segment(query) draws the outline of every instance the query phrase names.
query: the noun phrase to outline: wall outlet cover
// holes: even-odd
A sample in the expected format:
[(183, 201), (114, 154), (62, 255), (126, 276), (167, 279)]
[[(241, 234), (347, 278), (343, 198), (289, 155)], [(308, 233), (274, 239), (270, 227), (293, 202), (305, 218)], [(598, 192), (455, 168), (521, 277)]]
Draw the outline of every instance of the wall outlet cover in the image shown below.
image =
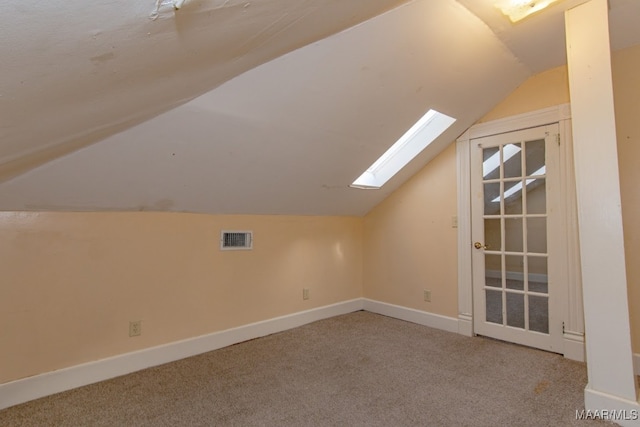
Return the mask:
[(139, 336), (141, 335), (141, 321), (139, 320), (137, 321), (130, 321), (129, 328), (129, 335), (130, 337)]

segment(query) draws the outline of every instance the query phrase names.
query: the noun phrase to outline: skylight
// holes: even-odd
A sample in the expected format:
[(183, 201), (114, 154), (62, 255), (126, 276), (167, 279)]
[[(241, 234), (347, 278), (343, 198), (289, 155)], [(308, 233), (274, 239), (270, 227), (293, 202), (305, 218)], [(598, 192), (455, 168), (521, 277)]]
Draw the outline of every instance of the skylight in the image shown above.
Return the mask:
[(395, 143), (357, 179), (350, 186), (354, 188), (367, 189), (379, 189), (391, 178), (404, 167), (457, 120), (434, 110), (430, 110), (417, 122)]

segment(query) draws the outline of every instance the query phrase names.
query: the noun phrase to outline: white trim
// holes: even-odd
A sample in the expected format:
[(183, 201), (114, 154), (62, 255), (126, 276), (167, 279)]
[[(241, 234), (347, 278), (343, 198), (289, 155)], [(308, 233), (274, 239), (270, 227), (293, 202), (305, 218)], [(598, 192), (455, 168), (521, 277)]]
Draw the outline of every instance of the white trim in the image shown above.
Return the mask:
[[(42, 397), (113, 378), (133, 372), (200, 354), (256, 338), (287, 330), (320, 320), (361, 310), (379, 314), (422, 325), (468, 336), (473, 336), (472, 316), (460, 314), (458, 319), (364, 298), (358, 298), (351, 300), (267, 320), (201, 336), (74, 366), (18, 380), (0, 385), (0, 410), (12, 406)], [(584, 342), (583, 334), (565, 333), (565, 349), (570, 348), (566, 344), (570, 340), (575, 350), (578, 342)], [(640, 354), (634, 354), (636, 374), (640, 375)], [(575, 360), (579, 360), (566, 354), (564, 356)]]
[(628, 400), (612, 395), (596, 391), (592, 389), (590, 384), (587, 384), (585, 391), (585, 406), (586, 410), (594, 411), (606, 411), (609, 413), (612, 411), (617, 411), (617, 415), (623, 414), (628, 419), (614, 419), (615, 423), (621, 426), (638, 427), (640, 423), (637, 417), (640, 412), (640, 404), (636, 401)]
[(0, 410), (5, 408), (49, 395), (127, 374), (133, 372), (200, 354), (238, 343), (297, 327), (316, 321), (356, 311), (363, 309), (363, 298), (351, 300), (246, 325), (201, 336), (111, 357), (14, 381), (0, 385)]
[(582, 275), (583, 297), (589, 388), (605, 395), (614, 395), (637, 403), (637, 384), (633, 372), (630, 318), (626, 264), (635, 258), (625, 258), (624, 235), (622, 217), (614, 99), (613, 95), (607, 0), (592, 0), (566, 11), (565, 20), (569, 86), (573, 112), (574, 161), (578, 208), (578, 222)]
[(556, 123), (571, 118), (571, 113), (570, 104), (562, 104), (557, 106), (551, 107), (509, 117), (489, 122), (481, 123), (475, 125), (468, 129), (457, 141), (475, 139), (514, 131)]
[(457, 191), (458, 243), (458, 261), (457, 265), (458, 275), (458, 317), (461, 321), (459, 325), (459, 333), (468, 336), (473, 336), (473, 322), (472, 273), (471, 217), (470, 180), (470, 145), (468, 140), (458, 140), (456, 144), (457, 162)]
[(633, 354), (633, 359), (634, 371), (635, 375), (636, 375), (640, 376), (640, 354), (636, 353)]
[(426, 326), (443, 330), (454, 333), (458, 333), (458, 319), (446, 316), (426, 312), (401, 306), (391, 304), (364, 298), (363, 301), (363, 309), (367, 311)]
[(473, 329), (473, 320), (472, 315), (462, 314), (458, 314), (458, 334), (470, 337), (474, 336)]
[(584, 334), (575, 332), (565, 331), (563, 335), (563, 349), (564, 357), (573, 360), (581, 362), (585, 362), (585, 347)]
[(564, 230), (565, 240), (565, 252), (559, 254), (560, 260), (566, 267), (563, 271), (566, 282), (568, 286), (567, 291), (564, 295), (565, 301), (562, 306), (567, 307), (565, 318), (565, 329), (584, 334), (584, 321), (580, 256), (575, 175), (573, 159), (573, 145), (571, 120), (564, 120), (559, 123), (561, 143), (560, 150), (562, 175), (560, 191), (563, 196), (560, 208), (563, 213), (561, 230)]

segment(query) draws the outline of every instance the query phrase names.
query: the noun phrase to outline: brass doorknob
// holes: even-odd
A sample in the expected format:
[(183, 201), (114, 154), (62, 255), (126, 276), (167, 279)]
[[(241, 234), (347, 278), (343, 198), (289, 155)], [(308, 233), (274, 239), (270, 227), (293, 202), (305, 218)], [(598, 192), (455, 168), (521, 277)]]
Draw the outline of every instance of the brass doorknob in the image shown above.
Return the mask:
[(475, 242), (474, 245), (475, 248), (478, 249), (487, 249), (488, 247), (488, 245), (483, 245), (483, 244), (479, 242)]

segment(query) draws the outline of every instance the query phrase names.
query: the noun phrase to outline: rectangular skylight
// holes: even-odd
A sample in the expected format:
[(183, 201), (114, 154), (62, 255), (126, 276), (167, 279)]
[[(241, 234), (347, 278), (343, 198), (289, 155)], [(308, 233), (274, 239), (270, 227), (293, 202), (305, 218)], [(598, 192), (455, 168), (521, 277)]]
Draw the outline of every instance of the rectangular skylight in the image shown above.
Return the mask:
[(431, 109), (359, 177), (350, 186), (354, 188), (369, 189), (379, 189), (391, 178), (421, 152), (457, 120)]

